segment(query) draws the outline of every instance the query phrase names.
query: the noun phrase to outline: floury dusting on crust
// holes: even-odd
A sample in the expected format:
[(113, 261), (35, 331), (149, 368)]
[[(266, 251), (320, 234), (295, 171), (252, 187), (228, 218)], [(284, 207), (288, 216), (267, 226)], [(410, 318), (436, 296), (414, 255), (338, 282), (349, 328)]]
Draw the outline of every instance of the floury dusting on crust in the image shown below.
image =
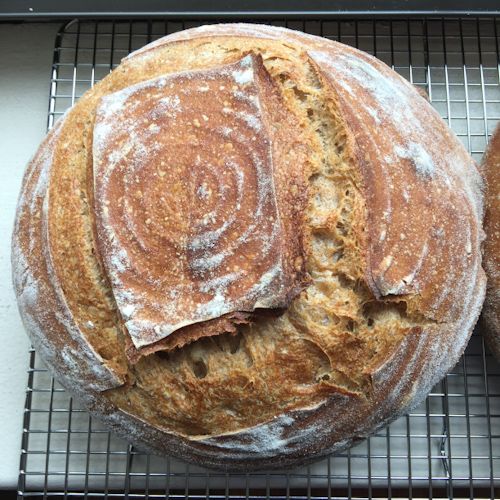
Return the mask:
[(241, 433), (227, 434), (209, 438), (204, 437), (194, 438), (195, 441), (220, 449), (227, 450), (234, 456), (248, 456), (254, 455), (266, 457), (270, 457), (282, 454), (291, 454), (299, 447), (311, 440), (313, 436), (317, 437), (326, 431), (321, 425), (310, 425), (302, 426), (299, 431), (291, 432), (295, 425), (309, 415), (320, 408), (326, 403), (322, 402), (312, 407), (304, 408), (299, 412), (290, 412), (289, 414), (276, 416), (273, 420), (254, 427), (245, 429)]
[[(100, 391), (119, 386), (122, 382), (104, 362), (102, 358), (87, 341), (83, 333), (73, 319), (53, 270), (48, 245), (43, 245), (41, 255), (37, 255), (43, 235), (47, 230), (47, 217), (48, 183), (50, 178), (54, 152), (53, 148), (65, 119), (65, 114), (56, 125), (47, 140), (45, 147), (38, 152), (31, 161), (29, 175), (24, 179), (25, 186), (31, 184), (31, 192), (22, 192), (18, 202), (16, 223), (13, 235), (12, 255), (14, 286), (22, 319), (34, 345), (48, 366), (65, 379), (66, 385), (76, 392), (80, 392), (78, 385), (85, 379), (91, 390)], [(55, 322), (56, 326), (68, 334), (67, 346), (62, 350), (59, 345), (60, 339), (47, 337), (44, 326)], [(22, 238), (27, 236), (21, 230), (21, 221), (27, 218), (36, 222), (31, 224), (28, 237), (28, 249), (23, 243)]]
[(241, 60), (241, 69), (233, 70), (231, 73), (235, 82), (239, 85), (245, 85), (254, 82), (254, 75), (252, 58), (249, 56), (247, 56)]
[(421, 144), (410, 142), (406, 148), (404, 148), (398, 145), (394, 148), (396, 154), (401, 158), (408, 159), (412, 161), (417, 173), (423, 177), (432, 178), (437, 170), (431, 157)]
[[(267, 124), (269, 111), (262, 108), (261, 95), (269, 83), (256, 73), (265, 69), (254, 55), (247, 55), (235, 63), (208, 70), (173, 74), (137, 84), (103, 98), (98, 107), (94, 130), (93, 154), (97, 234), (101, 253), (117, 305), (135, 347), (139, 349), (158, 341), (186, 326), (218, 318), (230, 313), (252, 312), (257, 308), (283, 308), (293, 288), (293, 263), (284, 262), (283, 250), (289, 243), (283, 230), (275, 187), (275, 168), (273, 164), (273, 133)], [(165, 295), (176, 291), (176, 299), (165, 306)], [(186, 149), (186, 141), (194, 146)]]
[[(308, 53), (318, 66), (331, 72), (331, 82), (343, 103), (353, 114), (353, 128), (360, 139), (359, 145), (369, 183), (377, 201), (368, 213), (370, 238), (377, 244), (370, 245), (369, 264), (369, 282), (373, 283), (372, 289), (377, 296), (407, 296), (421, 301), (424, 316), (434, 320), (452, 320), (456, 313), (449, 309), (450, 302), (457, 309), (462, 308), (468, 297), (464, 295), (451, 299), (455, 289), (470, 290), (476, 286), (463, 272), (478, 242), (477, 219), (468, 215), (472, 209), (480, 218), (480, 182), (477, 171), (463, 148), (449, 146), (450, 135), (439, 116), (414, 87), (372, 56), (347, 50), (332, 56), (327, 52), (314, 50)], [(431, 291), (429, 284), (436, 278), (439, 269), (446, 260), (451, 267), (441, 278), (442, 286)], [(416, 186), (423, 181), (427, 186), (423, 193)]]
[(415, 99), (415, 91), (406, 81), (396, 82), (392, 75), (386, 77), (372, 65), (356, 55), (347, 53), (343, 54), (337, 54), (335, 58), (322, 51), (313, 50), (308, 52), (312, 59), (323, 67), (333, 67), (340, 76), (338, 84), (351, 94), (355, 92), (352, 84), (353, 80), (360, 85), (374, 97), (377, 107), (377, 112), (365, 103), (360, 103), (370, 115), (377, 114), (378, 120), (383, 121), (384, 116), (389, 116), (391, 120), (422, 130), (419, 120), (416, 116), (411, 102)]
[[(347, 54), (339, 54), (335, 59), (320, 51), (311, 51), (310, 55), (317, 63), (334, 68), (339, 74), (338, 84), (350, 94), (355, 96), (352, 84), (352, 78), (364, 89), (370, 93), (375, 99), (377, 110), (369, 104), (361, 103), (368, 115), (372, 117), (376, 125), (380, 125), (386, 120), (398, 127), (409, 129), (415, 140), (407, 143), (395, 144), (394, 151), (399, 158), (410, 160), (418, 174), (424, 177), (431, 177), (435, 175), (437, 168), (431, 156), (417, 140), (423, 130), (421, 121), (411, 103), (415, 98), (415, 91), (406, 81), (396, 82), (392, 76), (385, 76), (369, 63), (360, 58)], [(389, 163), (396, 160), (389, 155), (387, 159)]]
[(253, 429), (249, 429), (242, 435), (237, 434), (233, 437), (229, 436), (223, 436), (223, 439), (218, 438), (215, 440), (211, 438), (203, 440), (204, 444), (213, 445), (223, 449), (230, 449), (233, 454), (238, 452), (244, 455), (252, 454), (256, 454), (264, 456), (271, 456), (283, 451), (290, 447), (294, 442), (299, 442), (313, 435), (318, 429), (314, 426), (310, 426), (297, 433), (294, 433), (292, 438), (286, 437), (287, 430), (294, 424), (295, 420), (291, 415), (283, 415), (268, 423), (260, 425)]

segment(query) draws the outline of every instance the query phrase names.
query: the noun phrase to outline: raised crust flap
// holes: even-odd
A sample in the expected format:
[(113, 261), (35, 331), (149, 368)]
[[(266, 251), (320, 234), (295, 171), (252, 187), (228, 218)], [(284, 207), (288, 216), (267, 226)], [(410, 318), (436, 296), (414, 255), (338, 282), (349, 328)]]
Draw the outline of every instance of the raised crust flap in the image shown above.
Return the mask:
[(232, 64), (207, 70), (174, 74), (147, 81), (104, 97), (98, 106), (93, 141), (95, 208), (99, 249), (121, 315), (136, 350), (147, 347), (190, 325), (223, 317), (215, 328), (192, 328), (181, 333), (190, 340), (228, 331), (232, 319), (242, 323), (255, 309), (283, 309), (303, 287), (305, 274), (300, 225), (302, 205), (306, 200), (303, 161), (298, 150), (294, 164), (284, 164), (290, 159), (280, 153), (283, 131), (289, 131), (294, 122), (279, 113), (279, 96), (260, 59), (250, 54)]
[(355, 138), (358, 150), (357, 159), (363, 175), (368, 209), (368, 258), (366, 279), (376, 298), (406, 296), (415, 298), (408, 307), (433, 321), (452, 321), (462, 310), (475, 285), (466, 271), (479, 262), (478, 247), (483, 234), (477, 222), (482, 215), (481, 194), (481, 180), (473, 162), (449, 130), (443, 127), (439, 114), (415, 92), (414, 87), (378, 60), (366, 54), (343, 49), (341, 45), (332, 45), (332, 51), (307, 51), (327, 83), (335, 88), (341, 110)]

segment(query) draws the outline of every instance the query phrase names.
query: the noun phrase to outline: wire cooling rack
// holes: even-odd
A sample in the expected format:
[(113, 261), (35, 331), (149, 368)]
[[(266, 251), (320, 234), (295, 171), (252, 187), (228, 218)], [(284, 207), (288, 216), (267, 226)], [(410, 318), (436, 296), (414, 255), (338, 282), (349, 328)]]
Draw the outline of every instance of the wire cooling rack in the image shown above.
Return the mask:
[[(170, 459), (143, 454), (106, 430), (80, 407), (49, 374), (31, 350), (19, 478), (18, 497), (149, 498), (437, 498), (500, 498), (500, 367), (485, 348), (482, 337), (476, 332), (459, 363), (418, 408), (352, 449), (304, 468), (268, 473), (234, 474), (217, 473)], [(416, 20), (294, 21), (259, 20), (270, 24), (281, 25), (338, 40), (376, 55), (413, 83), (426, 91), (432, 103), (478, 161), (482, 155), (489, 136), (500, 117), (500, 19), (433, 19)], [(57, 34), (51, 78), (48, 121), (48, 127), (92, 85), (107, 74), (129, 52), (163, 35), (204, 23), (194, 22), (87, 22), (72, 21)]]

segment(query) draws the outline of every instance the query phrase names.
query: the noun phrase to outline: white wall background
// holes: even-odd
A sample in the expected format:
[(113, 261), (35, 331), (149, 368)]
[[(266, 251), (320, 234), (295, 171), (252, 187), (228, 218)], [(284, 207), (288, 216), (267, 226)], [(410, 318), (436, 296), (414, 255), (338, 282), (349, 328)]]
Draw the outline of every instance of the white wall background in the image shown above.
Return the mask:
[(24, 169), (45, 133), (47, 116), (49, 83), (55, 34), (59, 27), (59, 23), (41, 24), (0, 24), (0, 488), (14, 488), (17, 482), (24, 402), (27, 379), (28, 353), (29, 344), (19, 317), (11, 284), (10, 253), (10, 240), (17, 198)]

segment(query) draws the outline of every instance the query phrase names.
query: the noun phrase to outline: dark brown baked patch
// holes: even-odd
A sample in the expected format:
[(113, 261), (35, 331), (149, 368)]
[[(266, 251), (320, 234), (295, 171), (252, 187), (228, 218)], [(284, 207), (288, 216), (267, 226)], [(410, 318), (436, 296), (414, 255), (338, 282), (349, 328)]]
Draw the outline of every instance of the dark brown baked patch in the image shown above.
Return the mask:
[(102, 98), (97, 109), (93, 146), (95, 203), (98, 245), (117, 305), (133, 345), (129, 345), (129, 359), (135, 358), (134, 351), (153, 346), (146, 351), (174, 348), (202, 337), (235, 331), (234, 324), (249, 322), (257, 309), (284, 309), (305, 286), (304, 255), (302, 240), (302, 223), (306, 197), (305, 153), (297, 146), (292, 164), (282, 150), (287, 136), (294, 135), (295, 121), (280, 112), (280, 95), (259, 58), (251, 54), (234, 63), (212, 69), (170, 75), (149, 80)]

